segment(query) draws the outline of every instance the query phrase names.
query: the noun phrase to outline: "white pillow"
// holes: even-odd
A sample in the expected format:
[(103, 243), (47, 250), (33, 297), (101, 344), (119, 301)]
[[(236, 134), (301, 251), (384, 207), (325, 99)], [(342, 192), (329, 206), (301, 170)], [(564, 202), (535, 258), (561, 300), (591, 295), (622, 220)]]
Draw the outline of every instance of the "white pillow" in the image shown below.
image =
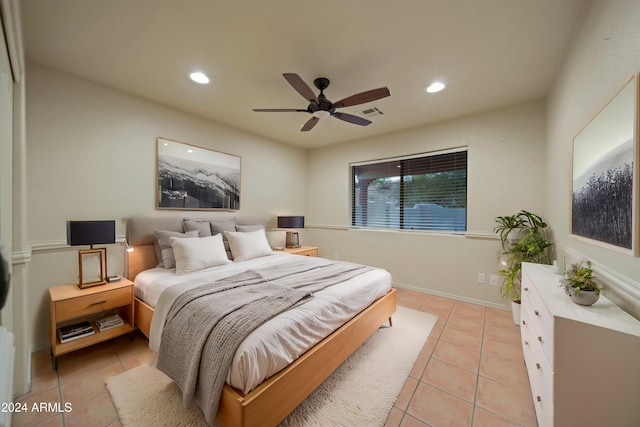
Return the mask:
[(226, 231), (224, 232), (227, 238), (235, 262), (236, 261), (242, 261), (273, 254), (272, 250), (267, 240), (264, 229), (250, 232), (234, 232)]
[(176, 274), (180, 275), (201, 270), (207, 268), (231, 263), (227, 256), (221, 235), (207, 237), (186, 239), (171, 237), (171, 242), (175, 256), (176, 264)]
[(181, 238), (198, 238), (198, 231), (190, 231), (183, 233), (172, 231), (160, 230), (154, 229), (154, 233), (156, 237), (156, 255), (159, 261), (158, 267), (170, 269), (175, 267), (175, 258), (172, 245), (170, 240), (172, 237)]

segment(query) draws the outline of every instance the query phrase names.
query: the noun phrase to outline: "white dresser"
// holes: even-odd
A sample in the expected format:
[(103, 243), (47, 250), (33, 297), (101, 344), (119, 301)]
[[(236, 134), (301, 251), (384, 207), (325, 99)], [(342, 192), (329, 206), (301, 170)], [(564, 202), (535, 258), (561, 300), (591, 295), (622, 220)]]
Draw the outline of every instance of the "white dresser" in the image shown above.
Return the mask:
[(539, 426), (574, 427), (603, 426), (640, 427), (640, 322), (622, 310), (602, 295), (597, 303), (589, 307), (577, 305), (565, 294), (560, 282), (561, 276), (553, 274), (550, 266), (524, 263), (522, 270), (521, 340)]

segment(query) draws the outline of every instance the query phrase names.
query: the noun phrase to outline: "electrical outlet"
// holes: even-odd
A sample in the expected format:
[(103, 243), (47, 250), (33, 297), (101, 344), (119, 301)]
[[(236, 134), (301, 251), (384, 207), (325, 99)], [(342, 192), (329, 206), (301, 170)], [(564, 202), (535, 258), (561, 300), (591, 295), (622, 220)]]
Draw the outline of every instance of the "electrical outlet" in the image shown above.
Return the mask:
[(486, 278), (484, 273), (478, 273), (477, 276), (477, 282), (480, 283), (486, 283)]
[(498, 276), (494, 274), (493, 274), (491, 275), (490, 276), (490, 280), (489, 284), (492, 285), (497, 285), (498, 283)]

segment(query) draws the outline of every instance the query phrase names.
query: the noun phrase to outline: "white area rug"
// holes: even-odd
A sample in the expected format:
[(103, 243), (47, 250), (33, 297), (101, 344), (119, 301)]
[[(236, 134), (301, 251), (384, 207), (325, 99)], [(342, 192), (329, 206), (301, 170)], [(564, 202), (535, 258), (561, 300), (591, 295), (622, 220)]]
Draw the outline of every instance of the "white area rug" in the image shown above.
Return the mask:
[[(382, 327), (350, 357), (282, 422), (281, 426), (297, 427), (302, 426), (383, 426), (425, 342), (437, 320), (436, 316), (398, 306), (393, 318), (393, 327)], [(144, 365), (108, 379), (107, 386), (122, 423), (124, 427), (153, 426), (206, 426), (202, 413), (196, 405), (188, 410), (183, 408), (179, 389), (169, 378), (153, 367)]]

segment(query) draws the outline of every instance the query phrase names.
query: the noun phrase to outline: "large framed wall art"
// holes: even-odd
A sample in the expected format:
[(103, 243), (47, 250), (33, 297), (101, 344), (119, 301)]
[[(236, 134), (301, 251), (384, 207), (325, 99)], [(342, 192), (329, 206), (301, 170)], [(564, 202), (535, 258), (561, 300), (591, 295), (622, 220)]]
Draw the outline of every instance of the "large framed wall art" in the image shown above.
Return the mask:
[(571, 218), (571, 233), (572, 237), (629, 254), (638, 255), (638, 166), (639, 152), (637, 139), (638, 131), (638, 75), (636, 74), (626, 82), (622, 88), (573, 139)]
[(240, 203), (241, 157), (159, 137), (156, 140), (156, 157), (157, 163), (156, 172), (156, 205), (157, 209), (202, 210), (212, 210), (216, 209), (231, 210), (239, 210)]

